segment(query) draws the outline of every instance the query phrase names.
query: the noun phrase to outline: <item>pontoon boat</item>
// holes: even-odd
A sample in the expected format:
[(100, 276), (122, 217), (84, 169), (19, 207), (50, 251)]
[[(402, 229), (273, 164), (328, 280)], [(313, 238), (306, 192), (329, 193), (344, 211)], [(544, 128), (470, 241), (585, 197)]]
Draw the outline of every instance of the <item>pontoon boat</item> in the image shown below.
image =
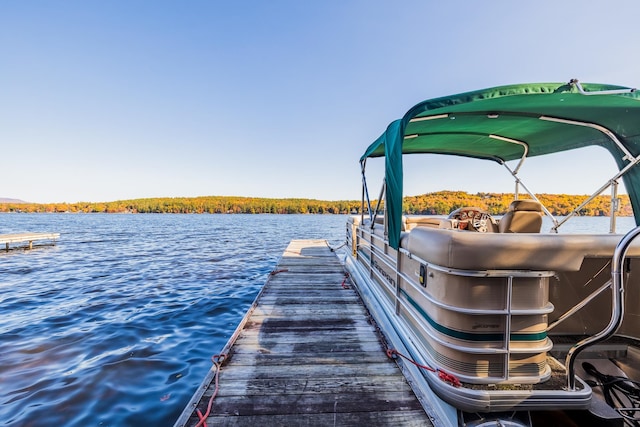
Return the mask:
[[(348, 218), (346, 266), (387, 341), (392, 356), (402, 355), (400, 364), (421, 402), (436, 425), (470, 426), (491, 425), (637, 425), (640, 421), (640, 269), (640, 242), (634, 242), (640, 227), (622, 235), (615, 232), (619, 181), (623, 182), (633, 208), (636, 224), (640, 224), (640, 94), (631, 88), (599, 84), (583, 84), (573, 79), (568, 83), (529, 84), (505, 86), (423, 101), (408, 111), (367, 148), (360, 160), (363, 180), (362, 214)], [(462, 207), (446, 217), (405, 215), (403, 211), (403, 156), (420, 154), (461, 156), (501, 164), (515, 183), (514, 200), (500, 219), (477, 206)], [(526, 159), (595, 145), (605, 148), (614, 158), (619, 171), (567, 217), (556, 219), (517, 175)], [(561, 227), (593, 198), (608, 190), (611, 195), (611, 222), (601, 234), (566, 234)], [(384, 179), (377, 199), (370, 198), (366, 172), (368, 159), (384, 157)], [(552, 230), (541, 230), (543, 215), (551, 218)]]

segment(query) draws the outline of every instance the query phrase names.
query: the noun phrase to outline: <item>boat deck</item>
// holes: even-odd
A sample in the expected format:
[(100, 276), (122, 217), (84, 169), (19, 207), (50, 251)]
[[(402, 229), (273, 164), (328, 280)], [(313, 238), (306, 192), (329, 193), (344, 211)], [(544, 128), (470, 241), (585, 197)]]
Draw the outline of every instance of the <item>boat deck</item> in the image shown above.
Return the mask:
[[(264, 425), (347, 426), (360, 425), (377, 426), (390, 425), (427, 426), (432, 424), (395, 362), (387, 357), (381, 338), (338, 258), (324, 240), (294, 240), (289, 245), (252, 307), (223, 352), (228, 356), (219, 359), (221, 366), (218, 377), (219, 388), (206, 419), (206, 425)], [(177, 422), (175, 426), (193, 426), (201, 422), (195, 409), (206, 415), (211, 395), (216, 391), (216, 368), (212, 370)]]
[(61, 237), (59, 233), (30, 232), (29, 232), (24, 233), (0, 234), (0, 245), (5, 243), (5, 250), (9, 251), (11, 247), (10, 244), (27, 244), (28, 248), (31, 249), (33, 248), (33, 242), (45, 240), (50, 241), (54, 244), (57, 238)]

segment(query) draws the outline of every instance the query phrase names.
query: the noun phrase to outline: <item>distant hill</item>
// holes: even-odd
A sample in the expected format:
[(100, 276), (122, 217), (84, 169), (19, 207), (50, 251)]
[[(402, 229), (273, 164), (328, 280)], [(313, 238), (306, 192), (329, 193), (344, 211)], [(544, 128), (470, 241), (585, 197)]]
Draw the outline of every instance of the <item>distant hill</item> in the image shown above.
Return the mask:
[(8, 198), (0, 197), (0, 203), (28, 203), (28, 202), (18, 199)]

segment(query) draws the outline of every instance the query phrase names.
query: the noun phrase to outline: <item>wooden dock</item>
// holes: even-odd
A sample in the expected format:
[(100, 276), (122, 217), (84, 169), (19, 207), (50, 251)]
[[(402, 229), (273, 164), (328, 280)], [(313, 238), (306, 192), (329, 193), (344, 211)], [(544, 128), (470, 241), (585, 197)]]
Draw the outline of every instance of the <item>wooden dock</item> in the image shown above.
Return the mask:
[(7, 252), (10, 250), (10, 244), (26, 244), (29, 249), (33, 249), (33, 242), (38, 241), (49, 241), (55, 244), (56, 239), (60, 238), (60, 233), (27, 232), (29, 233), (0, 234), (0, 245), (5, 243), (5, 248)]
[(196, 412), (200, 411), (208, 426), (299, 426), (431, 426), (431, 422), (395, 362), (387, 357), (381, 338), (338, 258), (324, 240), (294, 240), (290, 244), (253, 305), (229, 342), (209, 374), (176, 423), (175, 427), (203, 425)]

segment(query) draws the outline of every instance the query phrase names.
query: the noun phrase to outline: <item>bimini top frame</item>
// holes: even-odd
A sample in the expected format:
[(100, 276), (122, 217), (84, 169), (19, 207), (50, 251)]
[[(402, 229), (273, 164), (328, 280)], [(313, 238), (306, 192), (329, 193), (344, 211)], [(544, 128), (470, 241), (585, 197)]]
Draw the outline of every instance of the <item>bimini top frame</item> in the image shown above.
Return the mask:
[(640, 168), (635, 168), (640, 161), (640, 94), (635, 89), (603, 84), (581, 84), (575, 79), (567, 83), (545, 83), (504, 86), (424, 101), (411, 108), (402, 118), (391, 123), (380, 137), (368, 147), (360, 160), (363, 173), (366, 159), (370, 157), (385, 157), (385, 218), (390, 245), (397, 249), (399, 245), (402, 213), (403, 181), (402, 156), (406, 154), (428, 153), (454, 155), (495, 161), (504, 165), (507, 161), (520, 160), (517, 166), (511, 173), (521, 185), (516, 175), (525, 158), (550, 154), (595, 145), (603, 147), (611, 153), (620, 171), (591, 198), (597, 196), (609, 186), (617, 189), (617, 179), (622, 178), (630, 198), (636, 222), (640, 225)]

